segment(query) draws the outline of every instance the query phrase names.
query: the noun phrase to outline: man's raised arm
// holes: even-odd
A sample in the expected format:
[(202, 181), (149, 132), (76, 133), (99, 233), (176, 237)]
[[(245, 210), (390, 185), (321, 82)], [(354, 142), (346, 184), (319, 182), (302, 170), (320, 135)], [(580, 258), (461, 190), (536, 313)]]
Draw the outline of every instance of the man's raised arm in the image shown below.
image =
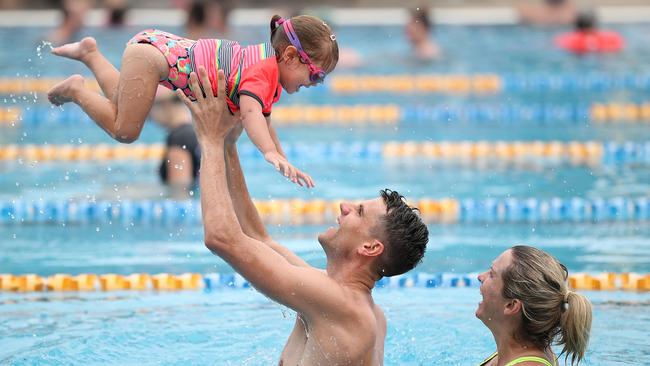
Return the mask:
[[(324, 273), (310, 267), (301, 267), (290, 264), (284, 257), (262, 242), (244, 234), (235, 213), (227, 184), (225, 161), (225, 137), (234, 125), (234, 118), (221, 118), (225, 108), (225, 84), (223, 72), (218, 71), (219, 97), (214, 97), (211, 92), (204, 96), (198, 84), (197, 75), (193, 72), (190, 76), (190, 86), (198, 102), (192, 103), (183, 93), (177, 92), (192, 113), (202, 154), (200, 180), (201, 203), (203, 215), (204, 237), (205, 245), (214, 253), (220, 256), (262, 293), (295, 310), (308, 315), (320, 314), (322, 311), (336, 309), (343, 297), (343, 288)], [(203, 90), (212, 90), (206, 70), (200, 66), (199, 70), (203, 84)]]
[(241, 132), (241, 128), (235, 127), (226, 138), (225, 145), (227, 178), (229, 191), (239, 224), (245, 234), (252, 238), (262, 241), (284, 257), (291, 264), (299, 266), (309, 266), (305, 261), (287, 248), (276, 242), (271, 238), (266, 230), (258, 212), (250, 197), (239, 159), (236, 144), (237, 138)]

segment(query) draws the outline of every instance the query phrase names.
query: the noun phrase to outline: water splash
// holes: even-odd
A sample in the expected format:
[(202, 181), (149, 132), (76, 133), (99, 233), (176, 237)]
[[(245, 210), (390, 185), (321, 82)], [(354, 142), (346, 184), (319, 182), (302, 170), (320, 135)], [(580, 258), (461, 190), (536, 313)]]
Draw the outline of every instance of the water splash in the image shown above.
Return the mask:
[(52, 45), (52, 43), (48, 41), (41, 41), (41, 45), (40, 43), (36, 48), (36, 52), (39, 59), (43, 59), (43, 50), (45, 50), (51, 52), (54, 48)]

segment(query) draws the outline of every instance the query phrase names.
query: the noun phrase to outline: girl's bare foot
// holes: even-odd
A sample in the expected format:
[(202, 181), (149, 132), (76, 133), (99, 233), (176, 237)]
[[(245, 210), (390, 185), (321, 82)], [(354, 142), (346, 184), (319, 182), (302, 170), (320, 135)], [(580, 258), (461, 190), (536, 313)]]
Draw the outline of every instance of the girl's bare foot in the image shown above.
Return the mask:
[(93, 52), (98, 51), (97, 44), (95, 39), (91, 37), (84, 37), (81, 41), (67, 44), (53, 49), (52, 53), (56, 55), (77, 60), (81, 61), (83, 62), (86, 57)]
[(73, 101), (73, 97), (79, 90), (83, 89), (84, 85), (84, 78), (80, 75), (76, 74), (71, 76), (65, 80), (57, 84), (50, 89), (47, 94), (48, 96), (48, 100), (53, 104), (59, 106), (69, 102)]

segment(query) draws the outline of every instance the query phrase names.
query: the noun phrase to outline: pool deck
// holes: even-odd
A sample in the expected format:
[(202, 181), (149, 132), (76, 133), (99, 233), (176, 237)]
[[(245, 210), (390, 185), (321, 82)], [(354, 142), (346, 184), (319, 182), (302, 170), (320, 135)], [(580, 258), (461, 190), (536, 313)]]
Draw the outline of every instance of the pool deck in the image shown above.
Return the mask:
[[(516, 8), (497, 4), (489, 6), (435, 7), (431, 11), (435, 24), (462, 25), (508, 25), (520, 23)], [(323, 8), (305, 9), (306, 12), (318, 14), (333, 21), (338, 25), (354, 26), (377, 25), (403, 25), (408, 18), (408, 9), (401, 7), (374, 7), (372, 8)], [(0, 27), (53, 27), (60, 23), (61, 12), (55, 10), (1, 10), (0, 15)], [(178, 9), (144, 9), (133, 8), (127, 14), (127, 24), (140, 25), (181, 26), (185, 20), (185, 12)], [(638, 5), (621, 6), (617, 5), (601, 5), (596, 8), (598, 17), (604, 23), (639, 23), (650, 22), (650, 6)], [(259, 8), (255, 9), (237, 9), (232, 12), (230, 20), (233, 26), (259, 26), (268, 25), (268, 19), (280, 10), (269, 8)], [(101, 10), (92, 10), (88, 16), (87, 25), (100, 27), (105, 21), (105, 13)]]

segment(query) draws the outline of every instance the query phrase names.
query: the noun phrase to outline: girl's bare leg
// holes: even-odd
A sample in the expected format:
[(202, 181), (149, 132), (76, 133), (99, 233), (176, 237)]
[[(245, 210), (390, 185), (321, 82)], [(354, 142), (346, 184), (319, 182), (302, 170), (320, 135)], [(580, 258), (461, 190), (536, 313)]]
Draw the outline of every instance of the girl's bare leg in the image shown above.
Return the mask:
[[(77, 104), (102, 128), (112, 137), (121, 142), (131, 143), (137, 139), (153, 103), (159, 81), (167, 77), (168, 73), (168, 65), (162, 53), (153, 46), (146, 44), (132, 44), (127, 47), (123, 55), (121, 72), (117, 72), (115, 68), (104, 70), (98, 70), (95, 74), (106, 95), (103, 96), (83, 87), (83, 77), (79, 75), (74, 75), (53, 87), (48, 93), (49, 100), (54, 104), (58, 105), (71, 101)], [(89, 59), (88, 54), (69, 52), (64, 57)], [(99, 57), (91, 61), (83, 61), (88, 65), (93, 65), (92, 71), (104, 62)], [(79, 46), (83, 51), (83, 40)], [(90, 51), (99, 55), (98, 51)]]
[(117, 89), (119, 78), (119, 71), (103, 55), (99, 50), (95, 39), (91, 37), (87, 37), (78, 42), (67, 44), (53, 49), (52, 53), (56, 55), (80, 61), (84, 63), (93, 73), (101, 89), (106, 97), (111, 101), (115, 101), (114, 96)]

